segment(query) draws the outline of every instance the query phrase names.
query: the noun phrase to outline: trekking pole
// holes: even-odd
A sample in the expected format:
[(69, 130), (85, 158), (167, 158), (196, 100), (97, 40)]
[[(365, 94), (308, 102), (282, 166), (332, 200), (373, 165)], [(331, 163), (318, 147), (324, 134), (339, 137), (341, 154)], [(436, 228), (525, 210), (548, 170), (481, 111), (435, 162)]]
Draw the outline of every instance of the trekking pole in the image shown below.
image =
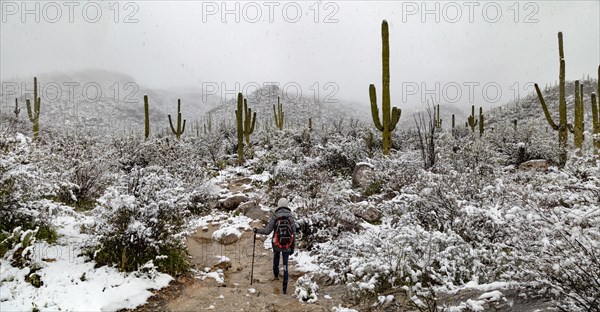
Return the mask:
[(256, 238), (256, 233), (254, 233), (253, 250), (252, 260), (251, 271), (251, 280), (250, 285), (252, 285), (253, 281), (253, 275), (254, 259), (255, 252)]

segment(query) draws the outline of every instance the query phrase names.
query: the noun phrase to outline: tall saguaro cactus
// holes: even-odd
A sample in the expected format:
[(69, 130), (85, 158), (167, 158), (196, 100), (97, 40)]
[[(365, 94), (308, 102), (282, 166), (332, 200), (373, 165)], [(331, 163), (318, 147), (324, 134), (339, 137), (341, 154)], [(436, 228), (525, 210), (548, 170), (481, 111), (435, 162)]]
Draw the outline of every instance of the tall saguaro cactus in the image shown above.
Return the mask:
[(600, 148), (600, 105), (597, 101), (597, 96), (600, 96), (600, 65), (598, 68), (598, 89), (596, 94), (592, 92), (591, 96), (592, 108), (593, 133), (594, 139), (594, 147), (597, 153)]
[(480, 107), (479, 112), (479, 131), (480, 137), (483, 136), (484, 130), (484, 120), (483, 109), (484, 108)]
[(173, 125), (171, 116), (169, 113), (168, 117), (170, 125), (172, 131), (176, 136), (178, 140), (183, 133), (184, 133), (185, 129), (186, 120), (184, 118), (183, 122), (183, 126), (181, 122), (182, 121), (181, 108), (181, 102), (179, 98), (178, 100), (178, 107), (177, 124), (177, 128), (175, 129)]
[[(243, 99), (244, 104), (243, 111), (244, 112), (243, 119), (243, 129), (244, 137), (245, 141), (248, 146), (251, 146), (250, 137), (250, 135), (254, 132), (256, 121), (256, 113), (255, 111), (252, 115), (252, 110), (248, 107), (247, 103), (247, 99)], [(242, 118), (242, 114), (238, 114), (241, 115), (237, 118)]]
[(15, 116), (18, 120), (20, 112), (21, 111), (18, 105), (18, 100), (19, 99), (15, 98), (15, 111), (14, 109)]
[(559, 122), (557, 125), (552, 118), (539, 87), (537, 83), (535, 85), (536, 92), (546, 118), (551, 128), (558, 132), (558, 137), (559, 145), (562, 149), (561, 154), (561, 162), (565, 164), (567, 156), (566, 152), (568, 136), (567, 115), (567, 110), (565, 88), (565, 63), (563, 45), (563, 37), (562, 32), (558, 32), (559, 54), (559, 60), (560, 64), (559, 73)]
[(369, 92), (372, 117), (376, 128), (382, 132), (383, 150), (383, 155), (389, 155), (390, 153), (392, 143), (391, 140), (391, 133), (395, 128), (401, 116), (401, 110), (395, 107), (391, 108), (390, 97), (390, 81), (389, 58), (389, 35), (388, 24), (386, 20), (384, 20), (381, 27), (382, 37), (382, 86), (383, 90), (382, 95), (382, 118), (380, 121), (375, 87), (373, 83), (369, 87)]
[(584, 137), (583, 133), (584, 129), (584, 117), (583, 88), (583, 84), (580, 84), (579, 80), (575, 80), (575, 90), (574, 125), (568, 124), (569, 131), (574, 135), (574, 146), (579, 149), (583, 148), (583, 143)]
[(33, 132), (34, 138), (37, 138), (39, 134), (39, 117), (40, 113), (41, 99), (38, 95), (38, 88), (37, 77), (34, 77), (34, 106), (32, 111), (30, 100), (26, 98), (26, 104), (27, 108), (28, 116), (30, 120), (33, 124)]
[(436, 107), (436, 112), (433, 114), (435, 115), (434, 122), (434, 126), (439, 129), (441, 129), (442, 125), (442, 121), (443, 121), (440, 117), (440, 107), (439, 103)]
[(150, 134), (150, 128), (149, 111), (149, 107), (148, 96), (146, 95), (144, 95), (144, 104), (145, 124), (145, 131), (144, 135), (146, 140), (147, 140)]
[(238, 162), (240, 165), (244, 163), (243, 142), (244, 138), (244, 128), (243, 113), (242, 108), (243, 110), (243, 97), (242, 93), (238, 93), (237, 106), (237, 110), (235, 111), (237, 124), (237, 142)]
[(284, 125), (284, 114), (280, 100), (280, 97), (278, 97), (277, 102), (278, 102), (277, 106), (277, 110), (275, 104), (273, 104), (273, 108), (274, 118), (275, 124), (278, 129), (282, 130)]
[(475, 107), (476, 106), (472, 105), (472, 114), (468, 117), (467, 121), (467, 125), (471, 128), (472, 132), (474, 132), (477, 125), (479, 121), (475, 116)]

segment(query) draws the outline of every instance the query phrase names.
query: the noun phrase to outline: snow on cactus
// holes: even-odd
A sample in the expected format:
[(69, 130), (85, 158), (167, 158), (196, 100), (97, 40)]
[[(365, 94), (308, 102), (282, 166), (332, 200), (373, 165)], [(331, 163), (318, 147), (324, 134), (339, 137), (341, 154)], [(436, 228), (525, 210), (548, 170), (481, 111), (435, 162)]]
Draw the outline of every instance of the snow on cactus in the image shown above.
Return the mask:
[(294, 295), (298, 298), (300, 302), (314, 303), (317, 302), (318, 298), (317, 290), (319, 289), (318, 285), (312, 281), (312, 277), (308, 275), (304, 275), (298, 279), (295, 285), (295, 291)]

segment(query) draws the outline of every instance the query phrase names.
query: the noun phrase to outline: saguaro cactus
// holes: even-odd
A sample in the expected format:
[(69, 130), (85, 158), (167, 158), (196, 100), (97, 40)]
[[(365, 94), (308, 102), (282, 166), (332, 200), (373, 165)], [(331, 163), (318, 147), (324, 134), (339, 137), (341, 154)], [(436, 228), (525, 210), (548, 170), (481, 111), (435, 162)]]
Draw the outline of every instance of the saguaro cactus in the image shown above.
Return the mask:
[(273, 108), (274, 118), (275, 124), (278, 129), (282, 130), (284, 125), (284, 114), (280, 100), (280, 97), (278, 97), (277, 102), (278, 102), (277, 106), (277, 110), (274, 103)]
[(436, 112), (434, 112), (434, 126), (439, 129), (441, 129), (442, 125), (442, 121), (443, 121), (440, 117), (440, 105), (438, 104), (436, 108)]
[(20, 111), (21, 111), (18, 105), (18, 100), (19, 99), (15, 98), (15, 108), (14, 112), (17, 119), (19, 118)]
[(600, 148), (600, 105), (597, 101), (597, 96), (600, 95), (600, 65), (598, 68), (598, 87), (597, 94), (593, 93), (591, 94), (592, 110), (593, 131), (594, 141), (594, 146), (597, 153)]
[(242, 117), (240, 113), (240, 118), (244, 117), (243, 118), (243, 128), (244, 138), (248, 146), (251, 146), (250, 137), (250, 135), (254, 132), (256, 121), (256, 113), (255, 111), (252, 115), (252, 110), (248, 107), (247, 103), (247, 99), (243, 99), (244, 105), (244, 114)]
[(537, 83), (535, 85), (536, 92), (546, 118), (551, 128), (558, 132), (558, 137), (559, 145), (562, 149), (561, 156), (561, 162), (565, 164), (567, 156), (566, 152), (568, 136), (567, 115), (567, 111), (565, 89), (565, 65), (563, 45), (563, 36), (561, 31), (558, 35), (560, 68), (559, 69), (559, 122), (557, 125), (552, 118), (539, 87)]
[(145, 139), (149, 139), (148, 138), (150, 134), (150, 126), (149, 113), (149, 109), (148, 96), (146, 95), (144, 95), (144, 104), (145, 122)]
[(472, 114), (468, 117), (467, 121), (467, 125), (471, 128), (472, 132), (474, 132), (477, 125), (479, 121), (475, 116), (475, 107), (476, 106), (472, 105)]
[(484, 130), (484, 118), (483, 111), (482, 107), (480, 107), (479, 112), (479, 129), (480, 137), (483, 136)]
[(395, 107), (391, 108), (390, 97), (390, 87), (389, 52), (389, 35), (388, 24), (386, 20), (384, 20), (381, 27), (382, 37), (382, 97), (382, 120), (380, 120), (376, 95), (376, 89), (373, 83), (369, 87), (369, 91), (372, 117), (376, 128), (382, 132), (383, 150), (383, 155), (389, 155), (390, 153), (392, 143), (391, 140), (391, 133), (395, 128), (401, 116), (401, 110)]
[(568, 128), (571, 133), (574, 134), (574, 146), (579, 149), (583, 148), (583, 143), (584, 137), (583, 133), (584, 129), (584, 123), (583, 90), (583, 85), (577, 79), (575, 82), (575, 90), (574, 125), (568, 124)]
[(455, 126), (455, 116), (456, 115), (452, 114), (452, 127), (454, 130)]
[(185, 129), (186, 120), (184, 118), (183, 122), (183, 126), (181, 122), (182, 121), (181, 108), (181, 102), (179, 98), (178, 100), (178, 107), (177, 124), (177, 128), (175, 129), (173, 125), (171, 115), (169, 114), (168, 116), (170, 127), (172, 131), (176, 136), (178, 140), (183, 133), (184, 133)]
[(26, 104), (27, 108), (28, 116), (30, 120), (33, 124), (33, 132), (34, 138), (37, 138), (39, 134), (39, 117), (40, 113), (41, 99), (38, 95), (38, 88), (37, 77), (34, 77), (34, 106), (32, 111), (30, 100), (26, 98)]
[(243, 97), (242, 93), (238, 93), (237, 110), (235, 111), (237, 124), (237, 142), (238, 162), (240, 165), (244, 163), (243, 142), (244, 138), (244, 124), (242, 116), (243, 112)]

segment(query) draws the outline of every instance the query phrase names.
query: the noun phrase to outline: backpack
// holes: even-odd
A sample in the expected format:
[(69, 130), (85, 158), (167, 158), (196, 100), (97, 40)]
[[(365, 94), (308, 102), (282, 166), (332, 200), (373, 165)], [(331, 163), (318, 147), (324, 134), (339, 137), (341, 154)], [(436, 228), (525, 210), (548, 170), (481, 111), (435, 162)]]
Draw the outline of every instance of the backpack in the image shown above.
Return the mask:
[(288, 217), (284, 216), (276, 219), (275, 225), (275, 229), (273, 237), (273, 242), (274, 246), (281, 250), (286, 250), (293, 249), (294, 243), (294, 232), (291, 219)]

